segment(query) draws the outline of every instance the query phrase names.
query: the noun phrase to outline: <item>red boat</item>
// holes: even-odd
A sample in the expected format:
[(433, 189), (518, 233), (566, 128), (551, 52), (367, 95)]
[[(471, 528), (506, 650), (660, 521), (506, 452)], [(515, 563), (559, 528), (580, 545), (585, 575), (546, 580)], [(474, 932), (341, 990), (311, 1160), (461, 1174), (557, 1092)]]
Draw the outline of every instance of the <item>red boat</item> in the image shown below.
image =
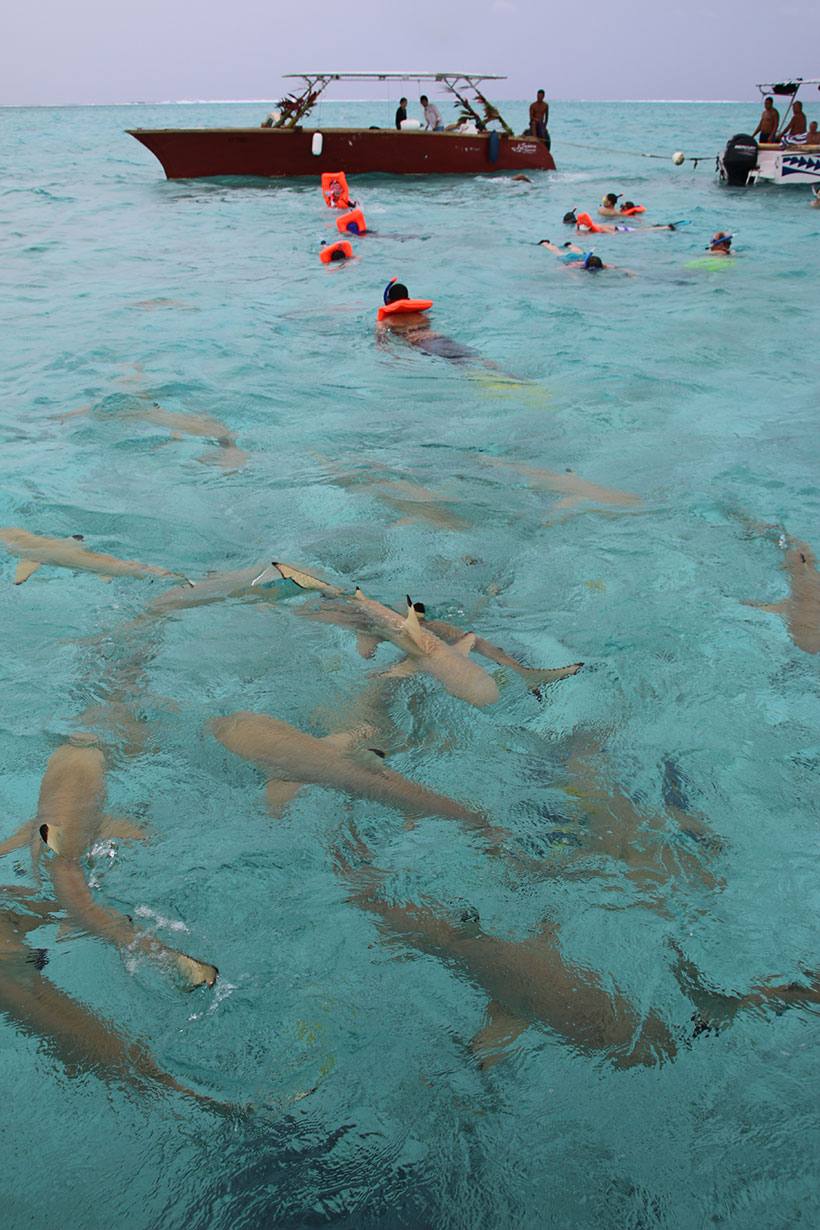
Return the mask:
[[(315, 176), (342, 168), (349, 175), (378, 172), (394, 174), (472, 174), (556, 169), (547, 139), (515, 135), (496, 109), (478, 89), (479, 82), (506, 78), (444, 73), (291, 74), (304, 82), (302, 91), (278, 102), (276, 110), (260, 128), (137, 129), (128, 131), (158, 158), (168, 179), (232, 176), (292, 177)], [(402, 129), (354, 128), (308, 129), (301, 125), (331, 80), (376, 81), (434, 81), (445, 87), (462, 107), (458, 124), (440, 132), (421, 131), (417, 121), (406, 121)]]

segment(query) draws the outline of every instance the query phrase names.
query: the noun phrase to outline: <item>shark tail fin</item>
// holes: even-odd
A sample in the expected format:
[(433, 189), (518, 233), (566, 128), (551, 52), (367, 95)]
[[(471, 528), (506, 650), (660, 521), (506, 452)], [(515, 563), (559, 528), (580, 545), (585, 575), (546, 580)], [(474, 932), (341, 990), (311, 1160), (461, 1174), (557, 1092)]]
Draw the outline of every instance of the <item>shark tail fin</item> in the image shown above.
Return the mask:
[(518, 672), (524, 680), (528, 688), (537, 694), (541, 688), (557, 681), (575, 674), (583, 667), (584, 662), (579, 662), (564, 667), (540, 670), (531, 668), (521, 667)]
[[(311, 590), (317, 590), (324, 593), (339, 596), (342, 592), (339, 588), (308, 573), (294, 568), (284, 563), (273, 561), (270, 568), (276, 569), (279, 575), (285, 579), (290, 580), (300, 588)], [(256, 584), (259, 578), (252, 583)], [(270, 570), (265, 569), (266, 573)]]
[(178, 973), (189, 990), (202, 985), (213, 986), (218, 976), (218, 969), (213, 965), (199, 961), (181, 952), (174, 952), (174, 960)]

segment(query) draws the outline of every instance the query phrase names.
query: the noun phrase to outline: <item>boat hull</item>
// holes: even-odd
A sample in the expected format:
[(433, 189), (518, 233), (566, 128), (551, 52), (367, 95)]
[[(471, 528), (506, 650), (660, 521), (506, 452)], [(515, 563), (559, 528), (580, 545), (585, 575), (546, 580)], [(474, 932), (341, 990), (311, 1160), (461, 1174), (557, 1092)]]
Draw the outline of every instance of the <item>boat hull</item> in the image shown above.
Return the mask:
[(798, 185), (811, 184), (820, 185), (820, 147), (814, 146), (809, 147), (781, 149), (778, 145), (765, 144), (758, 147), (756, 164), (752, 166), (738, 178), (734, 178), (726, 164), (728, 150), (718, 157), (721, 178), (735, 184), (771, 183), (778, 185)]
[[(555, 169), (554, 161), (544, 142), (531, 137), (511, 137), (498, 134), (467, 134), (357, 129), (275, 129), (261, 128), (127, 130), (157, 157), (168, 179), (181, 179), (232, 176), (281, 177), (319, 176), (322, 172), (343, 169), (347, 175), (382, 172), (392, 174), (472, 174)], [(319, 154), (312, 152), (316, 145), (322, 146)], [(320, 132), (321, 142), (313, 141)]]
[(791, 149), (767, 148), (763, 146), (759, 148), (757, 177), (760, 181), (778, 184), (820, 184), (820, 149), (816, 147), (808, 147), (804, 149)]

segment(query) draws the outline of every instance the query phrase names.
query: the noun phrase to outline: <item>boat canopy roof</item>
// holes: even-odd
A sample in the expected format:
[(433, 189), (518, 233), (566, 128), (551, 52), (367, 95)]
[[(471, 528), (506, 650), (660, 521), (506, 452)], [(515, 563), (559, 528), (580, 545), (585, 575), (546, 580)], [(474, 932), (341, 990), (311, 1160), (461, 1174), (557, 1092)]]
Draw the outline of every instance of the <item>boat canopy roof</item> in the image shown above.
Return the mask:
[(451, 81), (477, 82), (487, 80), (506, 80), (506, 76), (461, 72), (395, 71), (386, 72), (312, 72), (284, 74), (285, 78), (300, 78), (307, 81), (332, 81), (343, 80), (364, 81), (387, 80), (434, 80), (446, 84)]
[[(277, 103), (279, 116), (272, 127), (293, 127), (310, 113), (329, 84), (335, 81), (434, 81), (445, 87), (461, 107), (461, 120), (473, 122), (479, 131), (484, 131), (489, 123), (497, 122), (509, 136), (513, 131), (500, 115), (496, 107), (487, 100), (479, 88), (480, 82), (506, 80), (505, 76), (462, 72), (396, 71), (372, 72), (321, 72), (285, 74), (285, 79), (299, 78), (303, 85)], [(474, 95), (471, 101), (467, 96), (468, 91)]]
[(764, 94), (771, 94), (781, 96), (794, 96), (803, 85), (816, 85), (820, 86), (820, 78), (816, 79), (806, 79), (795, 77), (784, 81), (769, 83), (758, 83), (757, 88)]

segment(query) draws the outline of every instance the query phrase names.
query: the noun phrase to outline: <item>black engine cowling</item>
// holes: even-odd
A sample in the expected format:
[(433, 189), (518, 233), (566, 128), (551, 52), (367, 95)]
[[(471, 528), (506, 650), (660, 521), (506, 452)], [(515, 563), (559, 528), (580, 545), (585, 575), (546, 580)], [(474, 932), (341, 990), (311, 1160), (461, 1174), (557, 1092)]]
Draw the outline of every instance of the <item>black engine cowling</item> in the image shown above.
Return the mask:
[(722, 161), (724, 175), (730, 185), (743, 186), (747, 184), (750, 172), (756, 168), (758, 160), (758, 145), (754, 137), (744, 134), (737, 134), (731, 138), (726, 147)]

